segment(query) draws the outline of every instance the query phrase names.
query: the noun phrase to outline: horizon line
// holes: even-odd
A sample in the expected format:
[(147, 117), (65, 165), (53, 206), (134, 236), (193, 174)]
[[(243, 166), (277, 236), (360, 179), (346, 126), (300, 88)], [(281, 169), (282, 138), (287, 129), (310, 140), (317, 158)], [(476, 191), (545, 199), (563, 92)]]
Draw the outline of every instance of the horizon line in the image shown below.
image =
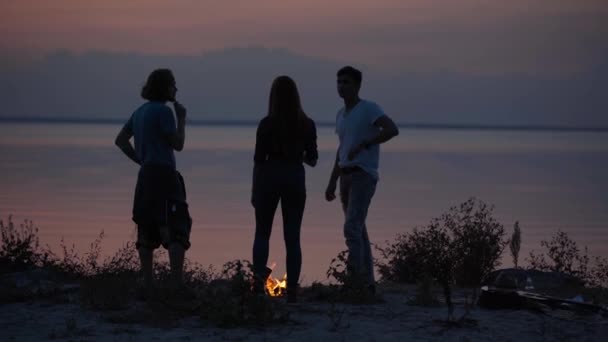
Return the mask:
[[(608, 126), (598, 126), (600, 127), (586, 126), (550, 125), (521, 125), (516, 124), (510, 125), (468, 124), (445, 123), (441, 124), (436, 123), (414, 122), (396, 122), (398, 128), (411, 129), (448, 130), (475, 130), (498, 131), (546, 131), (569, 132), (608, 133)], [(60, 124), (123, 124), (126, 120), (117, 118), (83, 118), (61, 117), (0, 117), (0, 123), (33, 123)], [(205, 120), (195, 119), (187, 119), (187, 124), (195, 126), (256, 126), (260, 120), (255, 120), (237, 119), (231, 120), (209, 119)], [(315, 121), (316, 125), (320, 127), (334, 127), (335, 123), (330, 121)]]

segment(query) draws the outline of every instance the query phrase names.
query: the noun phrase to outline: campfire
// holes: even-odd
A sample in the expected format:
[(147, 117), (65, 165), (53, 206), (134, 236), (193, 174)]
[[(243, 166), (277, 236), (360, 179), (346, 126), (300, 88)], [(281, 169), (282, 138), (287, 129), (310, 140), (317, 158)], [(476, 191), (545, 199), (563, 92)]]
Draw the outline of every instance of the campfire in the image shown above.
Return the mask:
[(286, 295), (287, 278), (286, 273), (282, 279), (273, 278), (271, 275), (272, 269), (277, 265), (274, 262), (271, 267), (267, 267), (268, 275), (266, 279), (266, 290), (268, 294), (272, 297), (278, 297)]
[(281, 280), (269, 276), (266, 281), (266, 289), (269, 295), (273, 297), (276, 297), (285, 295), (286, 291), (286, 283), (287, 281), (286, 276), (285, 274)]

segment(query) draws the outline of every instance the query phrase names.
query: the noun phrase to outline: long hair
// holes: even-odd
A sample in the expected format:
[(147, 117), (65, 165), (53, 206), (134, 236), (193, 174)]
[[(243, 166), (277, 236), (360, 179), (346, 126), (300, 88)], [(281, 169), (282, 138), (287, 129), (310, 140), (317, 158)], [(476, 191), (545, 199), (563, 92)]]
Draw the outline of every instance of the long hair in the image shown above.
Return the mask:
[(145, 99), (151, 101), (168, 101), (172, 100), (169, 87), (170, 87), (175, 85), (175, 79), (171, 70), (169, 69), (156, 69), (149, 75), (146, 83), (143, 87), (141, 91), (141, 96)]
[(267, 115), (271, 121), (276, 150), (285, 153), (303, 139), (303, 131), (306, 127), (308, 117), (302, 109), (300, 98), (296, 84), (293, 79), (287, 76), (279, 76), (273, 81), (269, 98), (268, 113)]

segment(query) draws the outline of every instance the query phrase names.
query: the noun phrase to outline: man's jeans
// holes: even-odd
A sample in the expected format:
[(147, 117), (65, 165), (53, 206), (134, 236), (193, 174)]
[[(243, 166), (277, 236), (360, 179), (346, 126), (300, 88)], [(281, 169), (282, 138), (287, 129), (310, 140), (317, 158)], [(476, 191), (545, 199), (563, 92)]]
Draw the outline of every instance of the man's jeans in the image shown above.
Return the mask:
[(366, 275), (369, 284), (374, 284), (374, 278), (373, 259), (367, 229), (365, 222), (369, 206), (372, 198), (375, 192), (377, 180), (373, 176), (361, 170), (346, 174), (340, 175), (340, 197), (345, 215), (344, 234), (349, 253), (348, 258), (348, 267), (355, 272)]

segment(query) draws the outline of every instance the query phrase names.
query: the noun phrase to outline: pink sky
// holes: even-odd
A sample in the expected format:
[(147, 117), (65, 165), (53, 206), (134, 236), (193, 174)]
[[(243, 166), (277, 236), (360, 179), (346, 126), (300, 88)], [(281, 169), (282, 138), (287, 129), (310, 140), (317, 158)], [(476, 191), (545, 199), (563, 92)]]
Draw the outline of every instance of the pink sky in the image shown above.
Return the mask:
[(194, 55), (222, 48), (252, 45), (288, 49), (297, 53), (339, 60), (350, 60), (383, 67), (419, 71), (438, 69), (490, 73), (515, 72), (569, 72), (586, 68), (602, 59), (602, 52), (608, 51), (608, 7), (605, 0), (568, 0), (491, 1), (471, 0), (459, 1), (419, 0), (415, 1), (387, 0), (364, 1), (360, 0), (311, 0), (303, 1), (267, 0), (200, 1), (194, 0), (108, 0), (102, 1), (62, 0), (45, 1), (27, 0), (4, 0), (0, 6), (0, 46), (1, 50), (40, 51), (63, 49), (80, 52), (90, 50), (125, 51), (158, 54), (183, 54)]

